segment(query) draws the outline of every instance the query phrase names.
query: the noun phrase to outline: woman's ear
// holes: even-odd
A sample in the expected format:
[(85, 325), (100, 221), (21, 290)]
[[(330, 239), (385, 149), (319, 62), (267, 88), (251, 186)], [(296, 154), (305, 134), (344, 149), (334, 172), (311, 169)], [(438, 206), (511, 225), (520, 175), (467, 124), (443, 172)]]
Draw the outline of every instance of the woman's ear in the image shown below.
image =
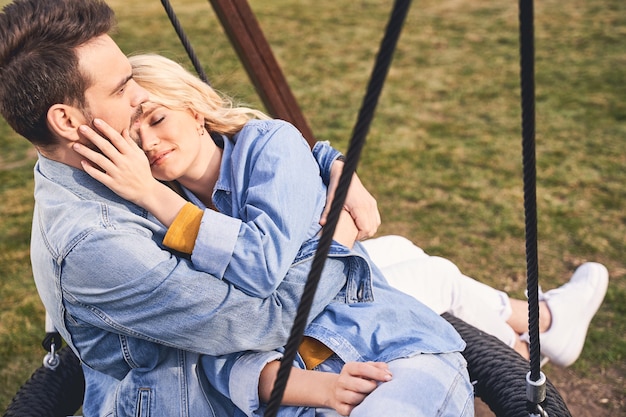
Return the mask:
[(63, 104), (55, 104), (49, 108), (47, 115), (47, 122), (50, 128), (57, 136), (73, 141), (78, 141), (80, 138), (78, 131), (79, 126), (87, 123), (83, 114), (77, 108)]
[(200, 125), (204, 126), (205, 124), (205, 118), (200, 113), (193, 111), (192, 112), (192, 113), (196, 122)]
[(198, 125), (197, 131), (200, 136), (204, 134), (206, 130), (205, 127), (206, 127), (205, 118), (201, 114), (194, 111), (193, 114), (195, 121)]

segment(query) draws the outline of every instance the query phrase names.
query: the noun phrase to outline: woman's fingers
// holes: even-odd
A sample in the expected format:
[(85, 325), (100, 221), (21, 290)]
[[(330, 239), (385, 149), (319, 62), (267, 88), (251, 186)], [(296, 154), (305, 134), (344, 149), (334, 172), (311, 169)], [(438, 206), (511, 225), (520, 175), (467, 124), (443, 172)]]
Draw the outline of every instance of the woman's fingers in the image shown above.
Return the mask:
[(79, 130), (82, 135), (96, 146), (103, 154), (112, 159), (119, 154), (125, 154), (139, 150), (138, 145), (130, 138), (127, 128), (121, 134), (114, 129), (105, 122), (100, 119), (94, 119), (93, 124), (97, 131), (86, 125), (80, 126)]
[(79, 126), (79, 131), (83, 138), (87, 139), (92, 143), (105, 155), (109, 157), (114, 156), (120, 151), (117, 148), (114, 143), (115, 139), (114, 137), (113, 140), (104, 137), (100, 134), (90, 127), (86, 125)]
[(81, 137), (92, 143), (97, 149), (78, 143), (73, 144), (73, 149), (87, 160), (81, 162), (86, 172), (122, 196), (134, 196), (146, 184), (151, 184), (154, 179), (151, 174), (148, 160), (145, 154), (130, 137), (127, 128), (121, 134), (100, 119), (95, 119), (93, 123), (97, 131), (86, 125), (79, 126)]
[(388, 368), (387, 364), (378, 362), (348, 362), (343, 366), (338, 383), (342, 388), (355, 394), (355, 398), (360, 397), (360, 394), (368, 394), (374, 390), (380, 382), (387, 382), (392, 379), (392, 375)]
[[(111, 170), (115, 166), (109, 158), (103, 154), (98, 152), (83, 145), (79, 143), (75, 143), (73, 146), (74, 151), (82, 156), (87, 159), (81, 162), (83, 167), (88, 166), (92, 167), (92, 169), (96, 169), (95, 166), (99, 166), (102, 171), (106, 172)], [(91, 174), (91, 172), (86, 170), (87, 172)]]
[[(94, 119), (93, 123), (96, 128), (103, 135), (110, 141), (120, 153), (124, 154), (128, 152), (129, 150), (133, 150), (137, 148), (137, 145), (126, 137), (125, 137), (101, 119)], [(127, 129), (125, 129), (123, 133), (125, 133), (128, 137)]]
[(380, 382), (386, 382), (392, 379), (392, 375), (387, 364), (383, 362), (347, 362), (344, 366), (346, 372), (353, 377)]
[(363, 401), (380, 383), (390, 381), (392, 376), (386, 363), (378, 362), (348, 362), (343, 367), (336, 382), (336, 396), (338, 403), (334, 408), (342, 415), (349, 415), (353, 409)]

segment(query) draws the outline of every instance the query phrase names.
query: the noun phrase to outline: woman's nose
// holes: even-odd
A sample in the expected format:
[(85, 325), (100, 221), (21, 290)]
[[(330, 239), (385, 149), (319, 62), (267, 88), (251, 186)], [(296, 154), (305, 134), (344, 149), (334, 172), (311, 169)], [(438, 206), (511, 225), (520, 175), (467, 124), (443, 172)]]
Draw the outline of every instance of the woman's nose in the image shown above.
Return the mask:
[(141, 147), (144, 152), (148, 152), (151, 150), (160, 143), (160, 141), (157, 135), (149, 134), (142, 132), (141, 132), (139, 136), (140, 144)]

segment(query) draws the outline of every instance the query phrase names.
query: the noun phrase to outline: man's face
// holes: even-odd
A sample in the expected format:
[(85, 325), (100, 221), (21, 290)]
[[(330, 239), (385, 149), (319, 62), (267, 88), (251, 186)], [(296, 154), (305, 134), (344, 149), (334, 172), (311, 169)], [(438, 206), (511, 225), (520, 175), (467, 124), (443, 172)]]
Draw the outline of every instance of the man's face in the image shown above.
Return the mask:
[[(112, 39), (107, 35), (102, 35), (92, 40), (77, 49), (81, 72), (91, 79), (91, 85), (85, 92), (85, 97), (90, 118), (98, 118), (102, 119), (119, 132), (129, 127), (141, 108), (141, 104), (148, 100), (148, 93), (132, 79), (132, 68), (127, 58)], [(91, 120), (86, 121), (89, 125)]]

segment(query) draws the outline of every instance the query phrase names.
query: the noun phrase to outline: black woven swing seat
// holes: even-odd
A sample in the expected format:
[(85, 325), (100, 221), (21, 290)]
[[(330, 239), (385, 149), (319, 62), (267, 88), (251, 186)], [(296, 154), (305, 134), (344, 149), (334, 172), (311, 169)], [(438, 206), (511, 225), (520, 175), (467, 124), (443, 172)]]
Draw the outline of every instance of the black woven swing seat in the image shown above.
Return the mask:
[[(467, 346), (463, 354), (467, 362), (470, 379), (474, 384), (475, 396), (487, 404), (497, 417), (528, 417), (525, 392), (526, 386), (525, 378), (529, 370), (529, 363), (512, 349), (495, 337), (480, 330), (445, 312), (442, 316), (451, 323), (466, 342)], [(550, 417), (572, 417), (564, 401), (554, 386), (548, 380), (546, 384), (546, 400), (542, 407)]]
[[(459, 319), (448, 314), (442, 316), (454, 326), (468, 344), (463, 354), (467, 361), (470, 378), (474, 383), (476, 397), (481, 399), (499, 417), (528, 417), (525, 394), (525, 377), (529, 367), (528, 363), (512, 349), (496, 338), (481, 331)], [(30, 378), (19, 390), (6, 410), (4, 417), (64, 417), (73, 415), (82, 405), (85, 386), (82, 370), (78, 359), (67, 346), (59, 351), (61, 363), (55, 371), (42, 366), (35, 371)], [(547, 398), (543, 406), (550, 417), (572, 417), (557, 389), (548, 381), (547, 386)]]

